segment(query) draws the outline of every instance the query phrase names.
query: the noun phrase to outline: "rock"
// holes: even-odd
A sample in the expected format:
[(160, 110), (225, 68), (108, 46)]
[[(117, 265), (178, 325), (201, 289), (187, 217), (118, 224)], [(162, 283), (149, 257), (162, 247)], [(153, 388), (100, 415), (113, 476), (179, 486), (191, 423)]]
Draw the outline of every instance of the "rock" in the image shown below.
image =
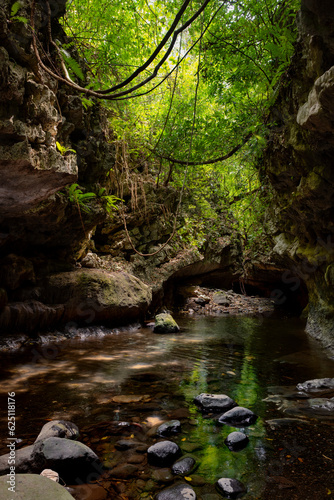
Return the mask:
[[(12, 496), (17, 500), (73, 500), (73, 498), (65, 488), (59, 484), (47, 478), (37, 474), (15, 474), (15, 495)], [(9, 476), (0, 477), (0, 498), (9, 499), (8, 485), (7, 481)]]
[(156, 495), (155, 499), (158, 500), (196, 500), (197, 497), (195, 492), (192, 487), (186, 484), (177, 484), (179, 485), (174, 485), (162, 491)]
[(158, 314), (155, 318), (155, 323), (154, 330), (152, 330), (156, 333), (175, 333), (179, 332), (180, 329), (173, 317), (170, 314), (166, 313), (160, 313), (162, 314)]
[(54, 481), (58, 483), (59, 483), (59, 474), (56, 472), (50, 469), (45, 469), (39, 474), (42, 476), (49, 478), (49, 479)]
[(136, 449), (138, 446), (141, 450), (141, 448), (143, 445), (143, 443), (129, 439), (124, 439), (117, 441), (115, 444), (115, 448), (120, 451), (124, 451), (132, 449)]
[(34, 446), (32, 457), (35, 466), (41, 469), (50, 468), (58, 472), (62, 480), (68, 483), (75, 482), (79, 479), (84, 482), (88, 482), (87, 478), (92, 474), (95, 478), (102, 473), (102, 466), (96, 454), (88, 447), (82, 443), (57, 437), (51, 437), (37, 442)]
[(234, 499), (238, 498), (243, 495), (246, 491), (246, 489), (244, 485), (239, 481), (235, 479), (226, 478), (222, 478), (217, 481), (216, 486), (218, 491), (223, 494), (226, 498), (230, 499)]
[(271, 430), (275, 430), (280, 429), (284, 427), (305, 425), (310, 425), (309, 421), (296, 418), (280, 418), (278, 419), (274, 419), (266, 420), (266, 422), (269, 426)]
[(0, 261), (0, 281), (3, 287), (10, 290), (14, 290), (18, 288), (22, 283), (26, 282), (35, 283), (35, 277), (34, 268), (32, 262), (23, 257), (14, 254), (10, 254)]
[(212, 394), (203, 393), (195, 397), (194, 402), (197, 406), (199, 406), (202, 411), (206, 413), (212, 412), (213, 413), (220, 413), (231, 409), (236, 406), (235, 401), (228, 396), (223, 394), (216, 395)]
[(177, 444), (166, 440), (157, 443), (148, 448), (147, 452), (148, 456), (148, 461), (150, 465), (161, 467), (167, 467), (171, 465), (181, 454), (181, 450)]
[(181, 424), (179, 420), (171, 420), (160, 425), (157, 430), (156, 434), (162, 437), (168, 437), (174, 434), (180, 433), (181, 431)]
[(249, 439), (244, 433), (235, 431), (237, 432), (233, 432), (228, 435), (224, 442), (225, 442), (226, 446), (231, 450), (229, 451), (240, 451), (246, 447), (249, 441)]
[(230, 300), (227, 295), (223, 292), (219, 292), (214, 294), (212, 299), (215, 304), (226, 307), (229, 307), (230, 303)]
[[(34, 465), (32, 457), (34, 445), (30, 445), (20, 449), (16, 450), (15, 461), (15, 467), (16, 473), (20, 473), (39, 472)], [(0, 457), (0, 475), (7, 474), (9, 471), (9, 463), (8, 465), (9, 454), (5, 454)]]
[(184, 476), (189, 474), (194, 469), (196, 461), (193, 457), (189, 456), (190, 457), (184, 457), (177, 461), (173, 464), (172, 469), (173, 474), (178, 475)]
[(97, 484), (89, 484), (72, 485), (67, 489), (76, 500), (107, 500), (108, 496), (110, 498), (105, 488)]
[(174, 479), (174, 477), (169, 468), (165, 468), (161, 469), (158, 469), (153, 471), (152, 475), (152, 479), (155, 481), (162, 483), (169, 483), (173, 481)]
[(300, 383), (296, 386), (298, 391), (302, 391), (308, 393), (321, 393), (323, 394), (329, 392), (334, 392), (334, 378), (325, 378), (321, 379), (315, 379), (306, 381), (302, 383)]
[(137, 278), (124, 272), (111, 272), (94, 269), (77, 269), (73, 271), (50, 275), (43, 291), (43, 300), (49, 304), (65, 304), (64, 322), (75, 321), (82, 323), (104, 322), (109, 323), (128, 323), (143, 316), (151, 301), (151, 289)]
[(119, 479), (126, 479), (135, 475), (138, 470), (138, 466), (131, 464), (122, 464), (118, 466), (117, 466), (110, 471), (109, 474), (112, 477)]
[(235, 407), (225, 413), (219, 417), (218, 422), (222, 424), (225, 424), (236, 427), (242, 427), (252, 425), (256, 421), (258, 417), (250, 410), (243, 407)]
[(41, 440), (46, 439), (50, 437), (56, 437), (69, 439), (76, 440), (79, 438), (79, 431), (78, 427), (74, 424), (68, 421), (60, 420), (55, 420), (49, 422), (45, 424), (34, 442), (36, 443)]

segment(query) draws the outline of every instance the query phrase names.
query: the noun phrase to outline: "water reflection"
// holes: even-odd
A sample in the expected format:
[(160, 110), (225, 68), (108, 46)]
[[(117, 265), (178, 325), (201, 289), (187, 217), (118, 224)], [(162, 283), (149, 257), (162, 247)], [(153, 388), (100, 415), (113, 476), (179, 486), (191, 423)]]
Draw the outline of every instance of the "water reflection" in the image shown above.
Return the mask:
[[(149, 328), (114, 332), (99, 328), (98, 336), (90, 337), (79, 331), (80, 337), (42, 346), (33, 345), (23, 348), (14, 355), (3, 352), (0, 373), (2, 380), (0, 405), (5, 408), (7, 392), (17, 392), (18, 437), (29, 435), (36, 436), (47, 419), (64, 418), (74, 421), (79, 427), (107, 420), (144, 422), (151, 427), (166, 420), (177, 411), (186, 409), (190, 418), (184, 418), (182, 434), (176, 439), (184, 453), (195, 454), (198, 465), (195, 475), (201, 477), (203, 481), (213, 483), (220, 477), (235, 477), (248, 485), (247, 498), (257, 498), (265, 486), (274, 450), (273, 436), (269, 436), (265, 420), (283, 416), (271, 400), (263, 401), (272, 394), (270, 387), (294, 386), (299, 382), (313, 378), (332, 377), (334, 373), (334, 362), (328, 359), (317, 344), (305, 336), (302, 323), (296, 320), (283, 320), (234, 317), (181, 320), (182, 334), (170, 336), (154, 334)], [(194, 397), (203, 392), (229, 395), (241, 405), (253, 410), (259, 417), (255, 425), (241, 430), (249, 436), (249, 444), (242, 452), (231, 452), (223, 442), (228, 434), (236, 429), (226, 426), (218, 426), (214, 419), (204, 417), (193, 403)], [(6, 415), (2, 414), (0, 422), (0, 436), (6, 436)], [(51, 357), (44, 353), (56, 353)]]

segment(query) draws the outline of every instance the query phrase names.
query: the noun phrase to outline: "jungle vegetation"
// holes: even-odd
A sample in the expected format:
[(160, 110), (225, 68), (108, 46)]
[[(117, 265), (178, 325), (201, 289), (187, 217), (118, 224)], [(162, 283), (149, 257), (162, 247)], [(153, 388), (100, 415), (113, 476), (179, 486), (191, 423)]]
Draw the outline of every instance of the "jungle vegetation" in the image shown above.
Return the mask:
[[(262, 238), (266, 226), (263, 217), (265, 205), (270, 203), (270, 193), (264, 193), (259, 181), (258, 164), (266, 139), (268, 109), (275, 100), (284, 74), (289, 66), (296, 38), (296, 15), (301, 0), (154, 0), (68, 0), (66, 15), (62, 22), (70, 40), (69, 45), (59, 47), (71, 81), (89, 90), (81, 93), (84, 106), (90, 106), (99, 98), (110, 111), (110, 127), (117, 142), (131, 159), (131, 167), (139, 170), (147, 160), (157, 184), (169, 184), (187, 190), (187, 216), (179, 235), (190, 243), (200, 243), (209, 226), (213, 231), (221, 214), (228, 214), (231, 224), (238, 228), (246, 246)], [(85, 65), (84, 71), (71, 54), (73, 45)]]

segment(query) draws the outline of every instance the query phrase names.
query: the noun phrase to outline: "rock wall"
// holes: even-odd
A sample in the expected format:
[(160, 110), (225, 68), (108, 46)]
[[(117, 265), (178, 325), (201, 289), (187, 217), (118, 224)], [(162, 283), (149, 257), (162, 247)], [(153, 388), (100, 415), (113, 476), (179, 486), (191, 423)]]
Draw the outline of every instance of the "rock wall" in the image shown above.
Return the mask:
[(271, 187), (272, 205), (268, 209), (272, 227), (277, 262), (290, 269), (290, 273), (281, 279), (296, 293), (304, 280), (309, 291), (309, 301), (307, 329), (312, 335), (320, 339), (328, 346), (334, 348), (334, 173), (333, 165), (334, 145), (334, 5), (331, 0), (302, 0), (301, 11), (298, 18), (299, 38), (291, 65), (282, 82), (278, 97), (271, 113), (272, 127), (261, 167), (262, 181)]

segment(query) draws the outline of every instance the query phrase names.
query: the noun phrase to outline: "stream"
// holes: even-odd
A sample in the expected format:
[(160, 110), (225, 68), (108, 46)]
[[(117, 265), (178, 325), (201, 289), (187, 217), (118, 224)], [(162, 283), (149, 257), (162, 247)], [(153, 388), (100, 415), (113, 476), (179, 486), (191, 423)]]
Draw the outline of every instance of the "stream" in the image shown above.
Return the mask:
[[(70, 337), (45, 335), (42, 344), (32, 341), (15, 350), (3, 349), (1, 353), (1, 409), (6, 410), (8, 391), (16, 394), (16, 432), (22, 446), (32, 443), (47, 420), (64, 419), (76, 423), (82, 433), (82, 440), (92, 448), (110, 471), (123, 461), (121, 451), (115, 451), (114, 443), (125, 436), (104, 435), (106, 422), (129, 422), (133, 424), (128, 434), (150, 445), (154, 443), (154, 427), (166, 420), (179, 419), (183, 430), (171, 439), (181, 447), (183, 454), (191, 454), (196, 460), (197, 468), (186, 480), (195, 490), (199, 500), (217, 500), (223, 497), (215, 490), (215, 482), (222, 477), (237, 478), (247, 487), (244, 499), (278, 500), (283, 499), (317, 500), (334, 498), (334, 411), (310, 406), (308, 400), (296, 398), (296, 384), (315, 378), (334, 377), (334, 360), (327, 357), (318, 343), (306, 335), (303, 321), (282, 315), (268, 318), (243, 316), (225, 317), (176, 318), (181, 328), (181, 334), (155, 335), (150, 328), (133, 327), (125, 329), (111, 330), (101, 327), (78, 328)], [(192, 399), (200, 393), (227, 394), (239, 404), (254, 411), (259, 417), (255, 424), (242, 430), (249, 436), (249, 445), (241, 452), (231, 452), (224, 443), (226, 436), (235, 429), (227, 426), (219, 426), (213, 417), (201, 414)], [(154, 498), (155, 493), (174, 483), (169, 471), (147, 466), (144, 454), (129, 476), (116, 480), (108, 473), (99, 483), (110, 493), (100, 496), (81, 496), (78, 488), (76, 498), (88, 499), (112, 498), (129, 499)], [(2, 410), (0, 422), (1, 454), (6, 454), (7, 412)]]

